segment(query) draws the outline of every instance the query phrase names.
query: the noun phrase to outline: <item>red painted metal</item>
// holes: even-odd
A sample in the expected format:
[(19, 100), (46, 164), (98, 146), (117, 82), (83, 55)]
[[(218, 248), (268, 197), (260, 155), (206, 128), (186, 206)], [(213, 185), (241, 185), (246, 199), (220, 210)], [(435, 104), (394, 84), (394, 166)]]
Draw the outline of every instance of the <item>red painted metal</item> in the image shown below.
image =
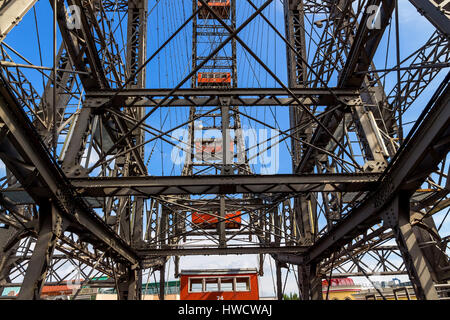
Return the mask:
[(231, 73), (223, 72), (199, 72), (197, 80), (198, 86), (231, 86)]
[(66, 285), (57, 285), (43, 286), (42, 291), (41, 289), (41, 294), (43, 297), (48, 296), (55, 296), (66, 295), (70, 295), (73, 293), (73, 289), (68, 287), (68, 285), (64, 284)]
[[(353, 286), (355, 285), (353, 280), (350, 278), (335, 278), (331, 279), (331, 287), (340, 286)], [(322, 286), (328, 286), (328, 280), (323, 280), (322, 282)]]
[[(259, 295), (258, 276), (257, 271), (253, 272), (232, 274), (228, 273), (218, 274), (216, 273), (212, 274), (208, 274), (206, 269), (204, 274), (180, 275), (180, 300), (259, 300)], [(205, 289), (200, 292), (192, 292), (189, 286), (191, 281), (195, 281), (199, 282), (205, 279), (205, 281), (213, 282), (219, 278), (223, 281), (228, 281), (228, 283), (234, 279), (241, 281), (242, 284), (245, 279), (248, 279), (249, 286), (249, 290), (241, 291), (237, 291), (234, 286), (231, 291), (227, 285), (227, 289), (219, 291), (212, 290), (207, 293)]]
[[(228, 19), (230, 18), (231, 8), (230, 0), (211, 0), (208, 4), (209, 7), (222, 19)], [(202, 3), (198, 1), (198, 5), (201, 10), (199, 12), (199, 18), (202, 19), (214, 19), (213, 15), (205, 8), (202, 8), (203, 4)]]
[[(193, 212), (192, 217), (192, 223), (204, 229), (213, 229), (217, 228), (218, 219), (219, 213), (214, 213), (214, 215), (201, 213)], [(225, 216), (226, 219), (225, 224), (225, 229), (239, 229), (241, 224), (241, 211), (237, 211), (234, 213), (227, 213)]]
[[(222, 153), (222, 142), (221, 140), (213, 141), (201, 140), (203, 141), (196, 141), (195, 144), (195, 152), (199, 154), (204, 153), (215, 154)], [(234, 142), (231, 141), (229, 144), (229, 148), (228, 151), (233, 152), (234, 152)]]

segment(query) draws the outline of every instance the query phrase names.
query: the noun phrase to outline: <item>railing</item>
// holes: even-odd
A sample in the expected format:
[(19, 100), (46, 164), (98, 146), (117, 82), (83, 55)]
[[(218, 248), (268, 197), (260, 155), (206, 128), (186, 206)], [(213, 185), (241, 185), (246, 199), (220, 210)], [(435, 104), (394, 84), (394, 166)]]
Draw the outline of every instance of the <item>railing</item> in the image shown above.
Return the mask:
[[(385, 298), (389, 300), (393, 298), (396, 300), (401, 300), (402, 298), (406, 298), (406, 300), (415, 300), (416, 298), (413, 287), (411, 286), (398, 286), (390, 288), (379, 288)], [(450, 300), (450, 283), (448, 284), (436, 284), (435, 288), (439, 297), (439, 300)], [(384, 300), (377, 292), (373, 292), (374, 289), (370, 289), (364, 296), (365, 300)]]

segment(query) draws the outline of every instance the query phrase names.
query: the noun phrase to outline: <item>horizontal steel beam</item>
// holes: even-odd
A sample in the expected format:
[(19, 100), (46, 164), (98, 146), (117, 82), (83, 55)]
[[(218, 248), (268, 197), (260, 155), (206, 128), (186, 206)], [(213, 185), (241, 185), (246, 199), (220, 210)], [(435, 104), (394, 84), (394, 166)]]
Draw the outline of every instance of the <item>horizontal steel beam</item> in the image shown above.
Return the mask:
[[(406, 275), (408, 274), (406, 270), (402, 270), (398, 271), (389, 271), (365, 272), (343, 273), (339, 273), (333, 272), (332, 275), (333, 278), (340, 278), (357, 277), (378, 276), (387, 276), (402, 275)], [(325, 273), (323, 276), (327, 276)]]
[[(224, 90), (216, 89), (194, 89), (180, 89), (174, 92), (168, 100), (164, 102), (161, 106), (185, 107), (186, 106), (214, 106), (221, 105), (224, 99), (231, 105), (236, 106), (286, 106), (297, 105), (296, 101), (285, 90), (278, 88), (262, 88), (228, 89)], [(87, 91), (84, 107), (96, 108), (108, 106), (119, 107), (124, 107), (131, 106), (136, 107), (157, 106), (172, 91), (169, 89), (127, 89), (129, 90), (116, 91), (112, 90), (106, 91)], [(354, 89), (291, 89), (296, 97), (300, 99), (304, 105), (335, 105), (339, 103), (346, 105), (354, 105), (360, 103), (359, 96), (359, 91)]]
[(133, 177), (75, 178), (70, 180), (80, 195), (90, 197), (128, 196), (133, 195), (150, 196), (161, 195), (218, 194), (241, 194), (250, 193), (254, 194), (269, 193), (331, 192), (356, 192), (373, 190), (380, 175), (369, 173), (360, 174), (316, 174), (294, 175), (285, 174), (275, 175), (229, 176), (197, 176)]
[(137, 249), (137, 253), (143, 260), (145, 265), (145, 259), (152, 259), (156, 257), (182, 256), (211, 255), (235, 255), (258, 254), (269, 254), (286, 253), (295, 254), (304, 253), (308, 247), (302, 246), (297, 246), (281, 247), (274, 244), (273, 246), (257, 247), (237, 247), (215, 248), (206, 247), (192, 248), (179, 248), (157, 249)]

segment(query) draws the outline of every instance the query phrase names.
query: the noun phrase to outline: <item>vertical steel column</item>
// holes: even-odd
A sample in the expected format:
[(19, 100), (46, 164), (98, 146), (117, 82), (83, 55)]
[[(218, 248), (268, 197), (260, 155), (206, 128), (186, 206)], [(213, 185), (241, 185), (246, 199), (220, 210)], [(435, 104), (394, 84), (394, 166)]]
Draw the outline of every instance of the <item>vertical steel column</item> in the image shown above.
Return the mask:
[(142, 300), (142, 271), (139, 269), (134, 269), (128, 266), (126, 270), (125, 275), (119, 279), (118, 288), (118, 296), (119, 300)]
[(440, 238), (438, 229), (432, 215), (424, 219), (422, 213), (411, 212), (411, 217), (410, 219), (413, 231), (416, 236), (418, 242), (422, 244), (421, 249), (425, 258), (429, 265), (432, 278), (435, 283), (446, 283), (446, 279), (449, 279), (450, 275), (450, 262), (445, 253), (446, 243)]
[(322, 285), (321, 278), (317, 274), (317, 264), (306, 265), (302, 264), (298, 266), (298, 275), (300, 291), (302, 300), (323, 300), (322, 289)]
[[(289, 88), (300, 88), (305, 87), (307, 78), (307, 67), (305, 63), (307, 60), (306, 45), (305, 41), (304, 6), (302, 0), (290, 0), (284, 2), (284, 9), (286, 33), (286, 38), (295, 50), (295, 52), (288, 46), (286, 47), (287, 51), (288, 83)], [(297, 130), (294, 134), (295, 139), (291, 139), (294, 157), (293, 158), (293, 168), (295, 169), (299, 163), (302, 151), (302, 147), (298, 139), (302, 139), (306, 138), (306, 132)], [(290, 106), (290, 122), (291, 128), (296, 128), (301, 121), (303, 116), (302, 109), (295, 106)]]
[(9, 227), (10, 228), (0, 228), (0, 295), (3, 289), (2, 286), (10, 281), (9, 276), (10, 272), (14, 265), (14, 257), (15, 253), (19, 246), (19, 243), (18, 243), (11, 247), (7, 248), (6, 247), (15, 236), (19, 233), (15, 232), (13, 228)]
[[(146, 57), (147, 35), (147, 21), (148, 1), (142, 0), (128, 0), (127, 46), (126, 59), (127, 76), (133, 78), (127, 87), (131, 89), (140, 89), (145, 88), (146, 82), (146, 68), (144, 68), (136, 75), (137, 70), (145, 63)], [(124, 230), (129, 236), (125, 238), (130, 240), (133, 245), (138, 245), (142, 242), (143, 232), (143, 223), (144, 201), (143, 197), (134, 197), (133, 199), (129, 198), (125, 205), (124, 211), (125, 215), (121, 214), (121, 230)], [(132, 276), (129, 282), (129, 300), (141, 300), (142, 291), (142, 270), (132, 271)], [(136, 129), (133, 133), (133, 141), (135, 145), (141, 145), (145, 138), (145, 132), (141, 129)], [(137, 121), (144, 117), (145, 108), (133, 108), (133, 110), (128, 110)], [(127, 168), (128, 164), (125, 164), (125, 175), (134, 175), (139, 170), (130, 170)], [(144, 158), (144, 148), (143, 146), (138, 149), (140, 158)], [(133, 224), (131, 228), (130, 223)]]
[[(304, 4), (302, 0), (290, 0), (284, 2), (284, 9), (286, 32), (286, 38), (295, 50), (295, 52), (287, 45), (287, 49), (288, 82), (289, 88), (298, 88), (305, 87), (307, 80), (307, 67), (305, 63), (307, 59), (305, 35), (304, 10)], [(300, 195), (294, 198), (294, 207), (291, 213), (295, 214), (295, 218), (300, 232), (299, 236), (302, 243), (309, 244), (314, 242), (315, 213), (313, 212), (314, 198), (312, 195)], [(299, 287), (300, 295), (304, 301), (312, 298), (312, 293), (311, 284), (314, 283), (314, 274), (310, 272), (311, 266), (301, 265), (298, 270), (299, 276)], [(299, 141), (311, 138), (311, 130), (306, 129), (301, 131), (292, 129), (297, 131), (293, 133), (292, 145), (293, 159), (292, 164), (294, 172), (300, 162), (304, 149)], [(290, 126), (295, 129), (301, 122), (305, 121), (306, 116), (300, 107), (290, 106)]]
[[(295, 52), (288, 46), (286, 47), (287, 53), (288, 79), (289, 88), (298, 88), (305, 87), (307, 78), (307, 68), (304, 62), (307, 60), (305, 37), (304, 10), (304, 5), (302, 0), (290, 0), (284, 2), (284, 9), (286, 32), (286, 38), (295, 50)], [(300, 235), (305, 243), (311, 243), (313, 237), (312, 230), (312, 224), (310, 211), (311, 205), (311, 197), (307, 195), (299, 196), (294, 199), (294, 211), (300, 231)], [(292, 163), (294, 172), (300, 162), (303, 152), (300, 140), (308, 139), (311, 134), (310, 130), (303, 130), (301, 131), (294, 129), (292, 143), (293, 161)], [(300, 122), (304, 121), (305, 115), (302, 110), (296, 106), (290, 106), (290, 124), (291, 128), (296, 128)]]
[[(230, 104), (230, 99), (221, 98), (218, 106), (221, 112), (205, 116), (199, 120), (209, 123), (201, 128), (197, 128), (193, 120), (189, 125), (189, 147), (196, 148), (187, 154), (182, 175), (212, 174), (232, 175), (236, 173), (247, 174), (242, 168), (245, 164), (234, 161), (235, 150), (243, 150), (242, 135), (237, 131), (233, 141), (231, 137), (231, 130), (241, 129), (240, 118), (234, 107)], [(211, 10), (215, 11), (226, 23), (232, 29), (236, 29), (236, 1), (232, 0), (225, 3), (224, 7), (217, 6), (213, 1), (204, 3), (192, 0), (192, 11), (196, 12), (200, 8), (199, 13), (193, 17), (192, 46), (192, 68), (195, 69), (208, 55), (208, 49), (212, 52), (215, 48), (229, 33), (223, 26), (218, 24)], [(192, 77), (191, 88), (205, 87), (225, 89), (231, 87), (237, 87), (236, 39), (232, 39), (225, 49), (214, 56)], [(220, 210), (214, 214), (219, 217), (216, 229), (219, 236), (219, 247), (226, 248), (226, 224), (225, 220), (227, 211), (225, 196), (217, 196), (220, 203)], [(216, 137), (213, 141), (213, 152), (203, 151), (203, 145), (211, 142), (203, 140), (203, 128), (214, 129), (221, 133), (221, 137)], [(200, 74), (214, 77), (223, 73), (230, 74), (230, 83), (226, 82), (214, 83), (197, 82), (197, 76)], [(190, 107), (190, 120), (198, 115), (197, 107)], [(201, 139), (194, 136), (195, 129), (200, 129)], [(217, 141), (221, 138), (221, 151), (219, 151)], [(194, 146), (198, 143), (202, 144), (199, 150)], [(210, 48), (204, 47), (206, 42), (210, 42)], [(202, 160), (201, 164), (193, 159)]]
[(387, 219), (392, 224), (395, 237), (411, 281), (413, 285), (417, 299), (424, 300), (437, 300), (438, 296), (434, 285), (430, 270), (431, 269), (420, 247), (410, 222), (410, 199), (408, 195), (401, 193), (394, 200), (391, 207), (386, 214)]
[(277, 300), (283, 300), (283, 285), (281, 267), (281, 263), (277, 261), (276, 264), (276, 280), (277, 296)]
[[(141, 89), (146, 87), (146, 68), (143, 68), (137, 75), (136, 73), (145, 62), (146, 58), (147, 36), (147, 27), (148, 23), (147, 19), (148, 5), (148, 1), (142, 0), (128, 0), (127, 44), (126, 63), (128, 77), (133, 78), (127, 87), (131, 89)], [(144, 199), (141, 197), (135, 197), (129, 200), (132, 204), (132, 215), (130, 218), (133, 224), (132, 231), (132, 243), (136, 245), (142, 243), (143, 225)], [(133, 134), (134, 145), (141, 145), (145, 138), (145, 131), (137, 128)], [(145, 112), (145, 108), (133, 108), (132, 110), (128, 110), (136, 120), (143, 119)], [(144, 158), (144, 145), (138, 149), (140, 157)], [(134, 174), (134, 169), (129, 173)]]
[(135, 197), (133, 203), (133, 222), (132, 243), (134, 245), (138, 245), (142, 244), (143, 240), (143, 221), (144, 203), (144, 199), (141, 197)]
[(166, 300), (165, 299), (165, 268), (166, 264), (164, 263), (160, 269), (160, 276), (159, 291), (159, 295), (160, 301)]
[(217, 225), (219, 237), (219, 247), (223, 248), (226, 247), (226, 243), (225, 226), (225, 222), (224, 220), (226, 216), (225, 207), (225, 197), (224, 196), (220, 196), (220, 218), (221, 220)]
[(450, 4), (448, 3), (444, 5), (442, 0), (435, 0), (433, 4), (433, 2), (429, 0), (409, 0), (417, 9), (424, 16), (439, 30), (448, 38), (450, 38)]
[(62, 221), (57, 212), (56, 208), (50, 201), (42, 202), (39, 208), (39, 228), (37, 241), (30, 260), (28, 264), (28, 268), (22, 283), (18, 298), (20, 300), (39, 300), (41, 291), (45, 281), (48, 269), (51, 263), (53, 252), (56, 244), (57, 236), (61, 234), (62, 228)]

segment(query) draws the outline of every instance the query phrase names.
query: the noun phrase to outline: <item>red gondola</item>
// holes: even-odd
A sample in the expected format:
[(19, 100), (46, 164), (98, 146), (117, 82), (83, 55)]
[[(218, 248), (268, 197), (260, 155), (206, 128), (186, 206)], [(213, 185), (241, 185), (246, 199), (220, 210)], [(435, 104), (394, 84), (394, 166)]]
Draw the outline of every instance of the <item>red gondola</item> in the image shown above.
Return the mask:
[(198, 72), (198, 77), (197, 82), (199, 87), (230, 87), (231, 85), (231, 73), (221, 72), (200, 72), (199, 74)]
[[(195, 141), (195, 158), (199, 160), (207, 161), (218, 160), (222, 159), (222, 139), (201, 139)], [(234, 142), (230, 140), (229, 146), (227, 152), (234, 153)]]
[[(192, 223), (197, 226), (201, 227), (203, 229), (216, 229), (217, 227), (219, 213), (215, 212), (214, 214), (208, 214), (193, 212), (192, 217)], [(241, 225), (241, 211), (237, 211), (234, 213), (227, 213), (225, 216), (226, 221), (225, 222), (225, 229), (239, 229)]]
[(256, 269), (232, 269), (220, 270), (217, 269), (213, 270), (182, 270), (180, 273), (180, 300), (259, 300), (259, 294), (258, 273)]
[[(215, 13), (222, 19), (229, 19), (231, 11), (231, 9), (230, 0), (211, 0), (208, 4)], [(202, 8), (202, 3), (198, 1), (198, 5), (200, 9), (199, 14), (199, 18), (202, 19), (214, 19), (213, 15), (206, 8)]]

